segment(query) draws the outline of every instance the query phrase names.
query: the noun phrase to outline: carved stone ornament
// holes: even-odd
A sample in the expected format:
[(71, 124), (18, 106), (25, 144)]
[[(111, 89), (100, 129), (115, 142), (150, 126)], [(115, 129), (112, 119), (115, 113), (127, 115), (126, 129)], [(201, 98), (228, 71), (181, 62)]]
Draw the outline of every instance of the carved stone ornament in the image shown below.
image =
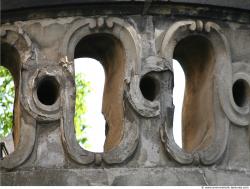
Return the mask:
[[(174, 51), (180, 41), (189, 37), (197, 36), (210, 44), (212, 50), (209, 52), (211, 55), (211, 62), (213, 62), (213, 66), (208, 66), (209, 70), (205, 70), (205, 73), (210, 73), (206, 82), (210, 82), (209, 86), (211, 86), (210, 94), (209, 98), (211, 98), (210, 108), (205, 110), (211, 110), (208, 112), (202, 112), (202, 114), (196, 115), (190, 119), (196, 119), (201, 115), (211, 115), (211, 121), (207, 126), (207, 128), (212, 130), (212, 135), (209, 143), (200, 147), (195, 148), (189, 151), (184, 150), (175, 143), (173, 135), (173, 120), (174, 106), (168, 107), (166, 120), (164, 122), (160, 132), (161, 134), (161, 138), (165, 146), (166, 150), (173, 159), (182, 164), (201, 164), (208, 165), (216, 163), (222, 158), (227, 146), (229, 131), (229, 117), (235, 117), (231, 115), (229, 116), (226, 115), (232, 114), (232, 108), (228, 109), (230, 100), (229, 95), (231, 95), (232, 72), (232, 67), (230, 49), (227, 40), (219, 26), (212, 22), (195, 21), (190, 20), (189, 20), (175, 22), (163, 35), (163, 39), (160, 46), (159, 53), (166, 61), (171, 62), (174, 57)], [(192, 125), (198, 129), (203, 125), (196, 125)], [(195, 110), (188, 109), (185, 111), (194, 112)], [(183, 52), (185, 53), (189, 50), (184, 48)], [(198, 65), (194, 65), (194, 69), (198, 67)], [(203, 97), (208, 94), (202, 93)], [(203, 102), (208, 101), (208, 99), (204, 99)], [(190, 40), (196, 38), (189, 38)], [(203, 56), (202, 60), (206, 58)]]
[[(55, 82), (61, 85), (63, 84), (62, 80), (63, 78), (61, 77), (62, 73), (60, 66), (56, 66), (55, 65), (53, 69), (47, 69), (46, 67), (46, 63), (41, 63), (39, 67), (35, 64), (35, 66), (29, 66), (29, 70), (23, 69), (22, 76), (22, 80), (27, 82), (26, 83), (22, 85), (22, 99), (21, 103), (22, 103), (24, 108), (38, 121), (42, 121), (40, 122), (47, 121), (52, 121), (59, 120), (61, 116), (61, 112), (60, 109), (62, 105), (61, 104), (61, 99), (60, 97), (63, 90), (63, 86), (62, 86), (58, 89), (58, 93), (56, 101), (51, 105), (48, 105), (44, 104), (39, 100), (37, 92), (40, 83), (48, 78), (55, 80)], [(49, 67), (52, 68), (51, 64)]]
[[(242, 62), (234, 62), (232, 65), (232, 76), (231, 80), (224, 81), (220, 81), (224, 83), (230, 89), (226, 90), (226, 87), (221, 89), (221, 99), (222, 106), (229, 120), (238, 126), (249, 126), (250, 122), (250, 69), (249, 62), (245, 61), (240, 61)], [(241, 102), (236, 102), (237, 100)], [(238, 94), (233, 94), (236, 93)], [(224, 94), (224, 99), (223, 97)]]
[[(20, 131), (19, 132), (16, 137), (18, 138), (18, 143), (16, 147), (14, 152), (9, 155), (2, 160), (0, 160), (0, 169), (13, 169), (19, 166), (24, 163), (32, 152), (35, 143), (36, 137), (36, 122), (35, 120), (24, 107), (21, 102), (22, 102), (21, 90), (23, 85), (22, 79), (22, 72), (20, 71), (27, 62), (33, 60), (32, 48), (32, 44), (30, 39), (26, 33), (18, 26), (12, 26), (6, 25), (1, 27), (1, 43), (4, 43), (16, 49), (19, 57), (19, 61), (15, 67), (20, 69), (15, 72), (19, 74), (14, 75), (14, 78), (17, 83), (15, 83), (16, 92), (15, 99), (15, 125), (12, 127), (16, 127), (20, 128), (16, 130)], [(9, 65), (4, 65), (7, 67)], [(11, 63), (12, 62), (6, 62)]]
[[(119, 18), (109, 17), (100, 17), (98, 18), (80, 18), (74, 21), (64, 37), (61, 50), (61, 64), (64, 68), (65, 86), (68, 89), (75, 89), (74, 72), (74, 50), (79, 41), (85, 37), (94, 34), (107, 34), (113, 36), (120, 41), (124, 49), (125, 55), (125, 85), (123, 93), (124, 93), (126, 98), (123, 97), (124, 104), (124, 108), (128, 107), (127, 101), (137, 110), (141, 108), (140, 102), (135, 101), (135, 94), (137, 95), (139, 90), (137, 86), (139, 81), (137, 80), (140, 69), (140, 51), (139, 40), (134, 27), (127, 23), (126, 21)], [(75, 99), (75, 90), (66, 90), (62, 98), (67, 106), (63, 108), (63, 115), (61, 119), (61, 127), (63, 144), (69, 156), (76, 162), (80, 164), (87, 164), (94, 163), (98, 165), (103, 161), (108, 164), (114, 164), (121, 163), (131, 156), (137, 147), (139, 136), (139, 125), (138, 121), (134, 121), (124, 115), (123, 125), (122, 128), (123, 132), (121, 140), (118, 145), (106, 152), (102, 153), (95, 153), (84, 150), (77, 142), (75, 137), (73, 120), (74, 116), (73, 112)], [(119, 125), (114, 125), (115, 127)]]

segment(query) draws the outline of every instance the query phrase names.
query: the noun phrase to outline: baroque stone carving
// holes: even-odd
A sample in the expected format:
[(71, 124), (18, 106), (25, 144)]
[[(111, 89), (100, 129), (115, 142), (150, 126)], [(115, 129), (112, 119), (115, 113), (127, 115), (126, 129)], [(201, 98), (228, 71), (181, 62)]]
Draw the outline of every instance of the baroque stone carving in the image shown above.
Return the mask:
[[(226, 39), (218, 25), (212, 22), (207, 22), (189, 20), (185, 21), (179, 21), (173, 24), (165, 33), (159, 50), (160, 56), (165, 58), (167, 61), (172, 62), (174, 51), (180, 41), (184, 41), (184, 39), (202, 41), (209, 41), (205, 43), (212, 43), (208, 49), (212, 49), (207, 56), (209, 60), (208, 65), (204, 73), (208, 73), (211, 72), (204, 81), (203, 84), (210, 86), (210, 95), (203, 100), (208, 101), (210, 97), (211, 101), (208, 105), (199, 104), (207, 112), (201, 112), (204, 114), (208, 114), (206, 120), (209, 120), (209, 111), (211, 111), (211, 120), (205, 125), (197, 125), (197, 123), (202, 123), (198, 113), (195, 118), (187, 117), (185, 108), (191, 108), (189, 107), (185, 107), (185, 98), (189, 98), (191, 97), (185, 96), (184, 101), (184, 118), (189, 120), (187, 127), (193, 127), (197, 130), (204, 126), (207, 127), (206, 133), (211, 132), (207, 137), (211, 138), (210, 142), (205, 138), (201, 138), (197, 143), (200, 145), (183, 151), (174, 141), (173, 134), (173, 121), (171, 118), (173, 117), (174, 107), (168, 107), (168, 117), (161, 130), (161, 137), (167, 151), (176, 161), (182, 164), (192, 164), (190, 163), (209, 165), (218, 162), (222, 157), (226, 149), (228, 139), (229, 127), (229, 121), (226, 115), (222, 109), (225, 102), (222, 98), (222, 92), (224, 96), (226, 90), (227, 91), (231, 89), (222, 82), (228, 81), (232, 77), (231, 66), (231, 60), (229, 47)], [(179, 45), (176, 53), (184, 53)], [(209, 94), (209, 93), (198, 93), (202, 99), (205, 94)], [(188, 135), (190, 131), (186, 130), (184, 134)], [(204, 88), (197, 91), (208, 90)], [(194, 70), (200, 65), (195, 65)], [(191, 64), (185, 65), (186, 67), (191, 66)], [(190, 141), (185, 140), (184, 142), (189, 143)], [(226, 87), (225, 89), (221, 89), (222, 86)], [(191, 99), (191, 103), (196, 103)], [(187, 48), (185, 45), (186, 51), (188, 52)], [(203, 57), (204, 60), (207, 57)]]
[[(14, 152), (0, 160), (0, 185), (240, 185), (250, 185), (250, 112), (250, 89), (249, 84), (250, 66), (250, 3), (244, 0), (234, 1), (167, 0), (151, 1), (95, 1), (65, 0), (45, 1), (26, 0), (21, 2), (2, 0), (0, 32), (1, 38), (1, 64), (11, 72), (15, 86), (15, 97), (13, 117)], [(106, 138), (103, 153), (95, 153), (82, 149), (76, 140), (74, 128), (74, 119), (76, 92), (74, 59), (83, 57), (94, 58), (102, 64), (105, 75), (102, 112), (106, 121)], [(177, 145), (173, 136), (173, 119), (177, 112), (173, 103), (174, 92), (180, 81), (175, 79), (176, 73), (174, 59), (179, 62), (184, 72), (186, 79), (182, 118), (183, 148)], [(0, 114), (5, 107), (0, 103)], [(11, 137), (2, 139), (7, 144)]]
[[(61, 52), (61, 56), (64, 61), (64, 65), (66, 64), (67, 69), (64, 69), (65, 81), (66, 88), (75, 88), (74, 77), (74, 68), (72, 63), (74, 58), (74, 50), (78, 42), (85, 37), (94, 34), (110, 34), (120, 40), (124, 48), (125, 54), (125, 81), (128, 86), (136, 80), (140, 67), (140, 48), (136, 33), (133, 27), (123, 20), (118, 18), (108, 17), (110, 18), (101, 17), (96, 19), (92, 18), (88, 19), (79, 19), (75, 21), (67, 32), (63, 41)], [(63, 110), (62, 127), (61, 129), (63, 134), (62, 137), (65, 148), (72, 159), (81, 164), (88, 164), (94, 162), (99, 165), (101, 160), (109, 164), (123, 163), (128, 157), (132, 155), (138, 143), (139, 133), (138, 122), (130, 120), (124, 115), (123, 131), (122, 138), (118, 145), (106, 152), (102, 153), (93, 153), (82, 149), (76, 141), (74, 134), (73, 117), (72, 111), (74, 106), (74, 90), (67, 90), (65, 93), (63, 98), (68, 106)], [(130, 93), (137, 93), (133, 91), (139, 89), (130, 87), (129, 96), (128, 98), (130, 103), (134, 105), (133, 100), (133, 95)], [(125, 101), (125, 108), (126, 106), (126, 98)]]
[[(14, 125), (13, 125), (15, 133), (14, 134), (14, 140), (16, 148), (14, 152), (0, 161), (0, 168), (7, 169), (13, 169), (19, 166), (25, 162), (31, 153), (35, 143), (36, 135), (36, 123), (35, 119), (31, 117), (25, 107), (22, 103), (23, 101), (23, 97), (21, 92), (23, 84), (21, 78), (23, 73), (20, 71), (28, 61), (30, 61), (34, 58), (32, 51), (32, 44), (30, 39), (26, 33), (18, 26), (11, 26), (7, 25), (5, 26), (1, 26), (1, 45), (6, 44), (12, 47), (17, 50), (18, 55), (14, 55), (20, 57), (17, 57), (17, 62), (1, 62), (7, 67), (10, 69), (19, 69), (11, 71), (15, 73), (14, 77), (15, 83), (15, 98), (14, 121)], [(11, 52), (7, 52), (12, 56)], [(7, 65), (9, 64), (14, 64), (16, 65)], [(13, 66), (9, 68), (8, 66)]]
[[(37, 95), (38, 95), (37, 92), (39, 84), (44, 78), (50, 78), (48, 77), (54, 78), (58, 83), (62, 83), (61, 81), (61, 77), (62, 71), (61, 73), (57, 70), (61, 70), (56, 67), (51, 71), (51, 68), (50, 70), (46, 69), (46, 63), (41, 63), (42, 66), (29, 66), (29, 71), (23, 70), (22, 79), (24, 81), (26, 81), (26, 84), (22, 86), (22, 97), (23, 95), (22, 101), (23, 105), (30, 114), (38, 121), (54, 121), (60, 119), (61, 115), (61, 110), (60, 112), (61, 104), (60, 94), (57, 95), (59, 96), (56, 101), (56, 102), (49, 106), (40, 102)], [(62, 91), (61, 89), (59, 93), (63, 92)]]
[[(234, 62), (232, 65), (232, 75), (230, 79), (231, 80), (223, 81), (221, 83), (222, 87), (221, 92), (221, 98), (222, 106), (229, 120), (235, 124), (239, 126), (249, 126), (250, 122), (250, 103), (249, 99), (250, 81), (250, 67), (248, 62), (244, 61), (240, 62)], [(234, 89), (234, 87), (238, 87), (236, 85), (237, 82), (241, 82), (237, 85), (241, 85), (238, 88)], [(237, 98), (241, 101), (240, 104), (237, 104), (236, 99)], [(238, 97), (234, 96), (234, 90), (236, 90)]]

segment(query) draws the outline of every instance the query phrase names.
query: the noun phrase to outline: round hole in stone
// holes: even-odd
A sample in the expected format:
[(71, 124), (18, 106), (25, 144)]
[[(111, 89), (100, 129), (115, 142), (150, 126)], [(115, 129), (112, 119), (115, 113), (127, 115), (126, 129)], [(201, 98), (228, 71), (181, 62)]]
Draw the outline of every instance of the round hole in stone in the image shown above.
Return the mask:
[(47, 76), (43, 78), (38, 82), (37, 91), (37, 96), (40, 102), (45, 105), (53, 105), (56, 101), (58, 99), (59, 93), (59, 84), (55, 78), (56, 77), (51, 76)]
[(158, 82), (153, 77), (147, 76), (145, 76), (141, 79), (140, 84), (140, 89), (144, 97), (145, 98), (150, 101), (154, 101), (158, 93), (159, 88), (158, 86)]
[(246, 81), (242, 79), (239, 79), (234, 82), (232, 90), (233, 90), (233, 97), (235, 102), (239, 107), (243, 107), (245, 106), (247, 102), (249, 97), (248, 97), (250, 94), (250, 90)]

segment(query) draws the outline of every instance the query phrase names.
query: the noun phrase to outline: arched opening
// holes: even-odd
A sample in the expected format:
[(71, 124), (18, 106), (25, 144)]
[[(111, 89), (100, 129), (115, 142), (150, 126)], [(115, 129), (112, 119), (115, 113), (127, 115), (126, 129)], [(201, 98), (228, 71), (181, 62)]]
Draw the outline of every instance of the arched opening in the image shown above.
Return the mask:
[(173, 59), (173, 64), (174, 80), (173, 97), (173, 101), (175, 108), (174, 112), (173, 127), (173, 133), (174, 139), (177, 145), (182, 148), (182, 113), (183, 103), (185, 88), (185, 75), (183, 70), (180, 64), (177, 60)]
[[(87, 145), (82, 145), (85, 149), (96, 152), (109, 151), (119, 144), (122, 137), (123, 127), (123, 86), (124, 64), (124, 50), (119, 40), (109, 34), (93, 34), (85, 37), (79, 41), (75, 48), (74, 59), (75, 57), (75, 71), (76, 93), (76, 106), (80, 103), (85, 103), (87, 108), (83, 112), (81, 117), (76, 111), (74, 115), (85, 119), (85, 125), (82, 124), (86, 131), (81, 132), (83, 137), (80, 140)], [(82, 90), (82, 93), (86, 102), (77, 100), (81, 90), (77, 85), (78, 75), (80, 70), (85, 71), (83, 78), (86, 91)], [(79, 132), (79, 127), (76, 126), (79, 119), (74, 119), (76, 132)], [(93, 100), (95, 90), (99, 91), (98, 97)], [(98, 86), (98, 89), (93, 89), (95, 82)], [(86, 134), (92, 135), (87, 138), (86, 139)], [(92, 78), (90, 81), (87, 77)], [(105, 139), (104, 146), (102, 145)], [(90, 118), (86, 118), (87, 115)], [(95, 110), (96, 113), (92, 112)]]
[(19, 98), (18, 94), (19, 86), (20, 68), (19, 70), (20, 57), (18, 51), (12, 46), (6, 43), (2, 42), (1, 45), (1, 53), (0, 76), (0, 133), (1, 151), (0, 155), (4, 157), (4, 156), (12, 153), (17, 146), (19, 142), (20, 122)]
[(190, 152), (196, 150), (203, 149), (208, 146), (211, 142), (213, 137), (214, 130), (213, 99), (213, 85), (214, 77), (213, 73), (215, 61), (212, 45), (208, 39), (202, 36), (198, 35), (193, 35), (185, 38), (178, 42), (174, 50), (174, 54), (173, 58), (177, 60), (180, 64), (185, 74), (186, 82), (185, 89), (182, 112), (182, 146), (185, 151)]

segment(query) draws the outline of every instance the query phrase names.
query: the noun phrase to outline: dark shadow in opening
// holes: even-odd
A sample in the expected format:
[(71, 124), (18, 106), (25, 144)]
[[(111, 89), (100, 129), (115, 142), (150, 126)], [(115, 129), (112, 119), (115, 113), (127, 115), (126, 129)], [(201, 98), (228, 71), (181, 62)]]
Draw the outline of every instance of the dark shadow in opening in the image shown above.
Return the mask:
[(125, 58), (123, 46), (119, 40), (113, 36), (109, 34), (93, 34), (88, 36), (87, 36), (80, 40), (75, 49), (74, 58), (79, 58), (86, 57), (95, 59), (99, 61), (102, 65), (104, 69), (105, 75), (105, 82), (103, 95), (102, 112), (109, 127), (107, 135), (104, 146), (104, 150), (105, 152), (109, 151), (119, 144), (122, 138), (123, 130), (123, 122), (124, 118), (123, 105), (123, 98), (124, 80), (123, 82), (124, 74), (124, 70)]
[(183, 106), (182, 113), (182, 129), (183, 149), (188, 152), (191, 152), (199, 149), (203, 149), (208, 146), (211, 142), (214, 134), (213, 95), (214, 68), (215, 62), (214, 54), (212, 45), (208, 39), (202, 36), (198, 35), (193, 35), (185, 38), (180, 41), (175, 48), (174, 53), (174, 59), (178, 60), (182, 67), (184, 71), (186, 79), (186, 83)]
[(59, 91), (60, 89), (59, 84), (56, 79), (52, 76), (47, 76), (43, 78), (38, 82), (37, 91), (37, 96), (40, 102), (45, 105), (53, 105), (57, 100), (59, 95)]
[(244, 107), (247, 103), (249, 101), (250, 95), (250, 91), (249, 86), (247, 82), (241, 79), (240, 79), (236, 81), (235, 81), (233, 85), (233, 97), (236, 104), (240, 107)]
[(156, 80), (152, 77), (148, 76), (145, 76), (141, 79), (140, 84), (140, 89), (144, 97), (145, 98), (150, 101), (154, 101), (159, 91), (159, 85)]

